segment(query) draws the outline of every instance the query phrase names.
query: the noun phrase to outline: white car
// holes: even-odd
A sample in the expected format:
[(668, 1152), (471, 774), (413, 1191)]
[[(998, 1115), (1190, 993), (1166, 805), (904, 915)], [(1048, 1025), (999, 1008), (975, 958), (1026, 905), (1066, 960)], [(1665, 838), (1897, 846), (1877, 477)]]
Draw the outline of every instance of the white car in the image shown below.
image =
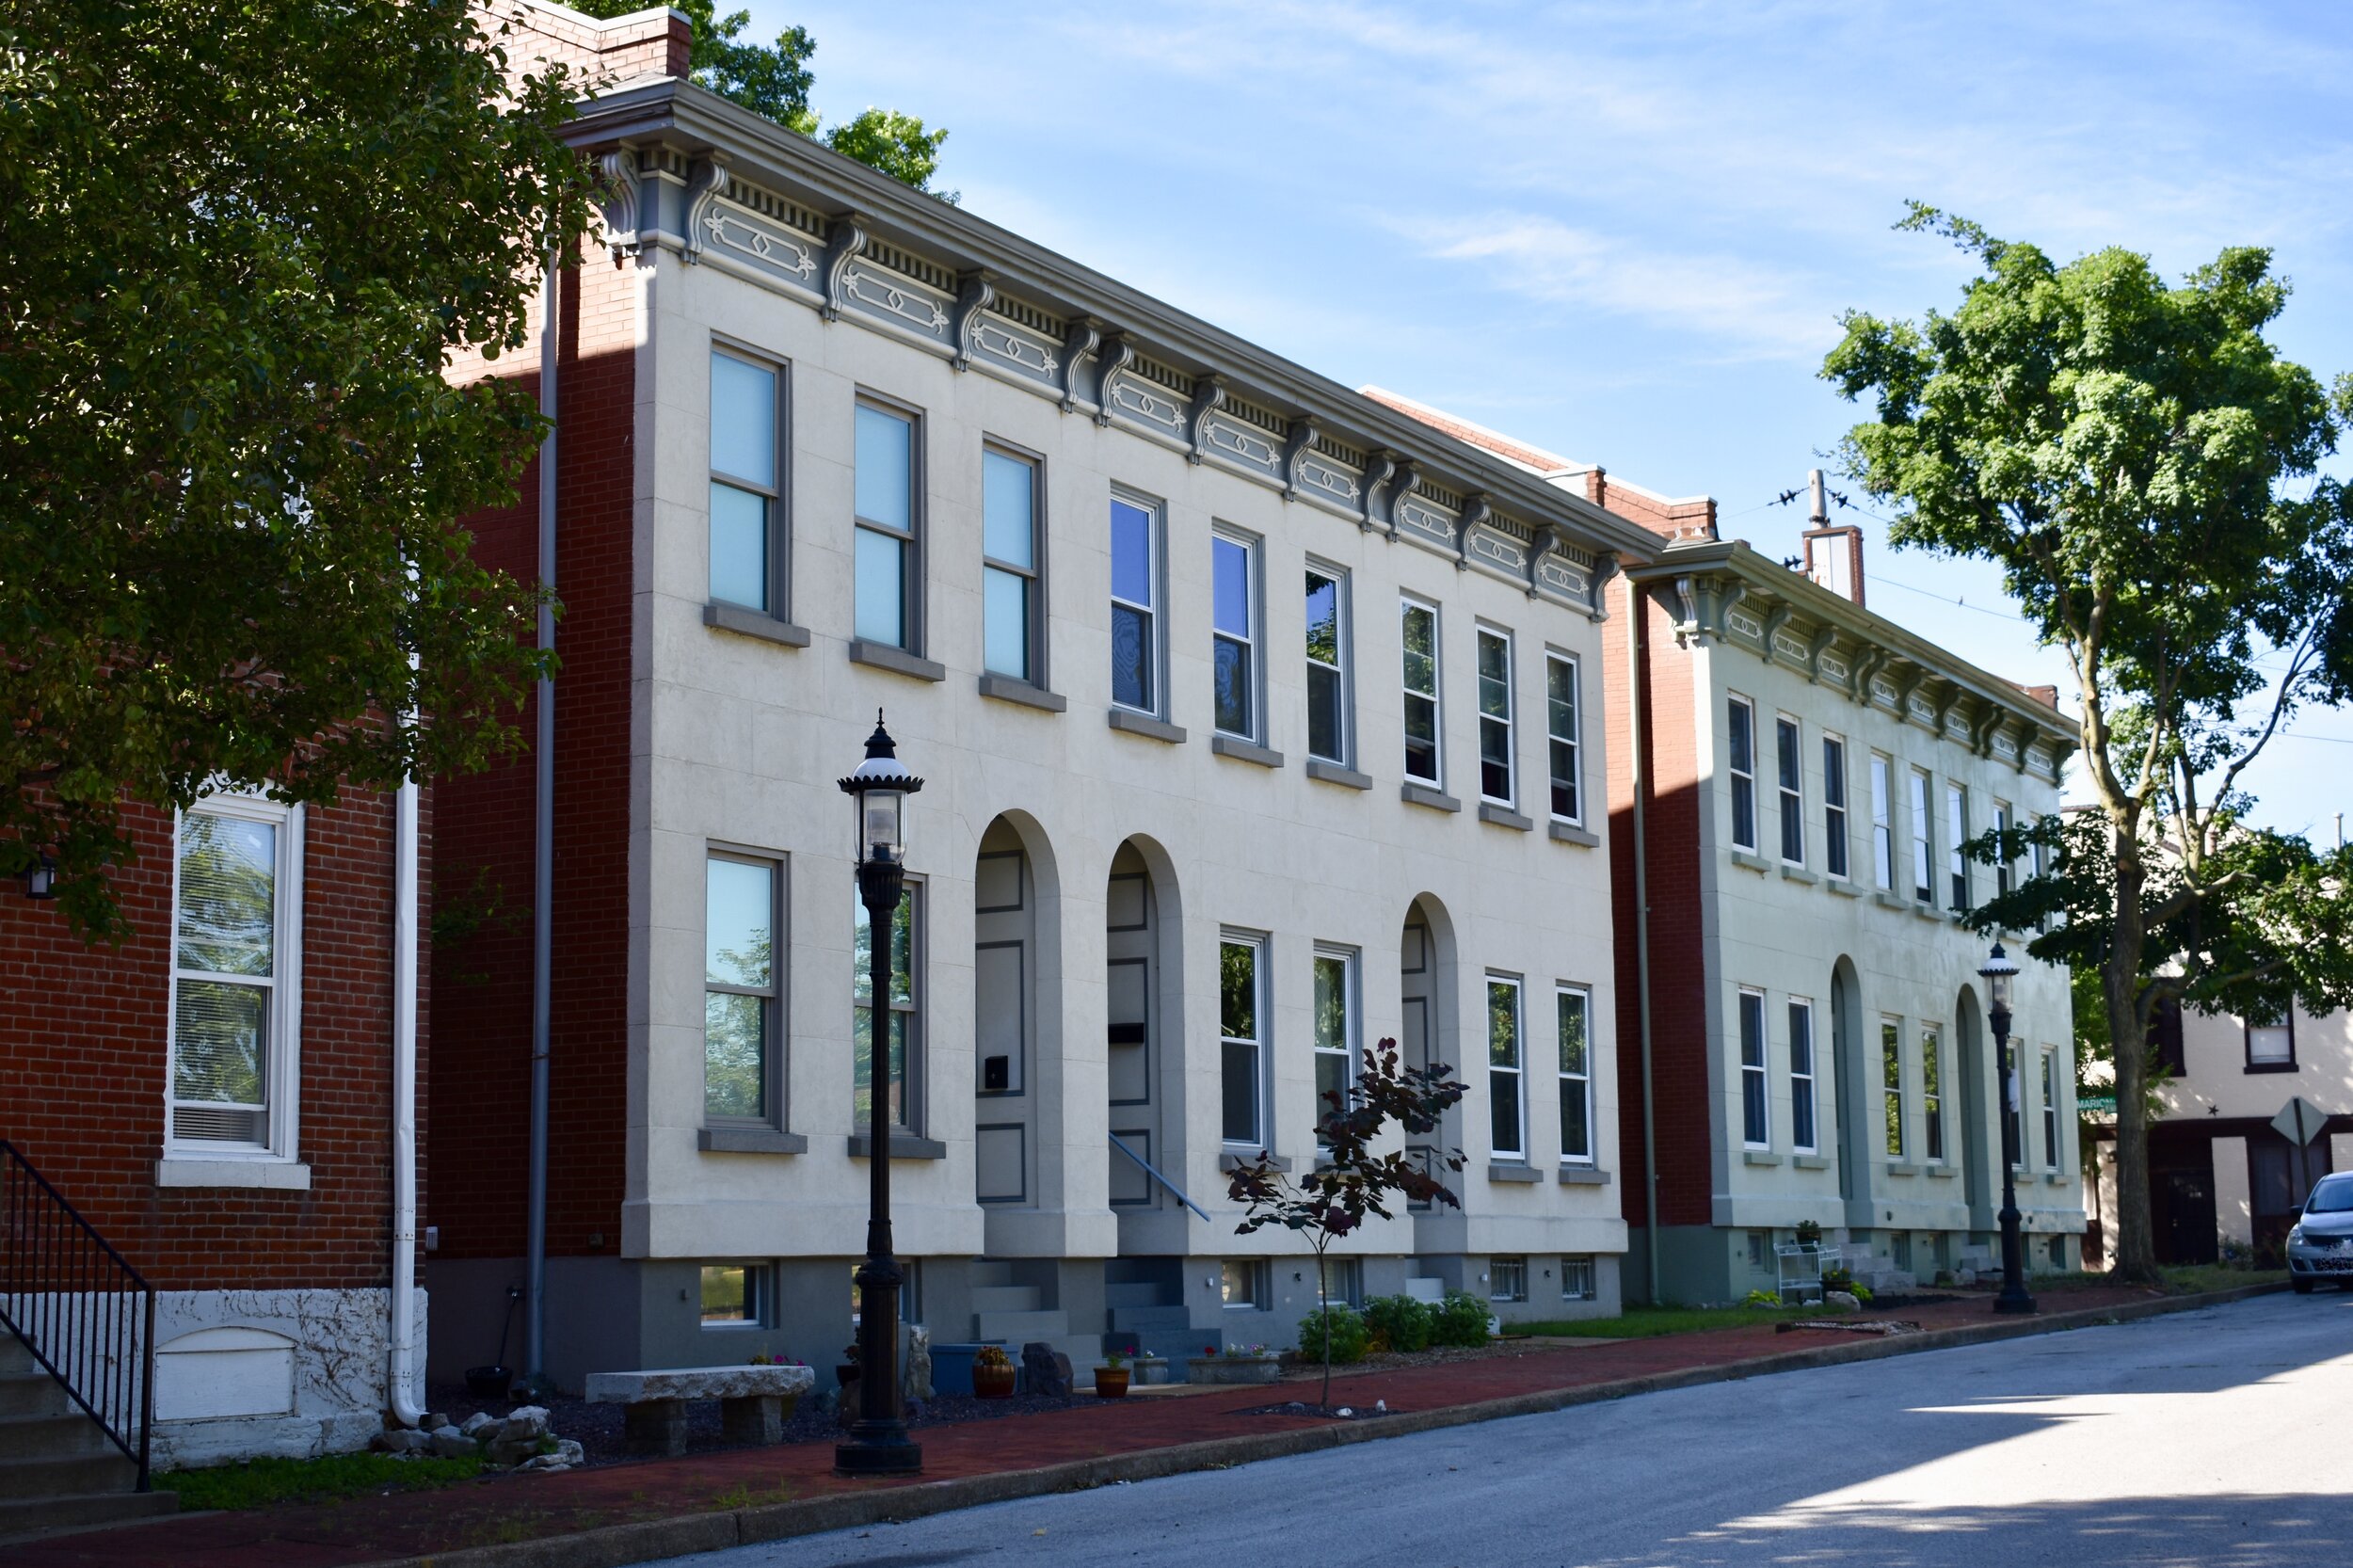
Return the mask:
[(2299, 1294), (2309, 1293), (2324, 1280), (2353, 1288), (2353, 1172), (2324, 1176), (2313, 1186), (2294, 1225), (2288, 1233), (2286, 1247), (2293, 1289)]

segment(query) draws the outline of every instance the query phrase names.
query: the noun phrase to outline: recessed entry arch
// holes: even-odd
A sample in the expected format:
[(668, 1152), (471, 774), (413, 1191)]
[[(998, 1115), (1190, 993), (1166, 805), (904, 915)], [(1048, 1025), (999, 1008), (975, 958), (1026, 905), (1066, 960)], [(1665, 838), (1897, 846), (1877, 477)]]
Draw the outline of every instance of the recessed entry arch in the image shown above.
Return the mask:
[(1007, 811), (992, 820), (981, 839), (974, 868), (974, 955), (975, 1189), (980, 1203), (1007, 1207), (1037, 1207), (1041, 1199), (1036, 1156), (1048, 1117), (1058, 1100), (1064, 1048), (1061, 909), (1058, 862), (1042, 825), (1025, 811)]
[(1140, 834), (1123, 841), (1112, 856), (1105, 887), (1106, 1095), (1109, 1130), (1135, 1159), (1107, 1147), (1110, 1202), (1116, 1210), (1139, 1211), (1161, 1208), (1168, 1196), (1137, 1162), (1140, 1159), (1168, 1171), (1175, 1156), (1165, 1142), (1162, 1108), (1173, 1102), (1184, 1067), (1173, 1024), (1181, 1017), (1181, 925), (1179, 889), (1172, 858), (1158, 841)]

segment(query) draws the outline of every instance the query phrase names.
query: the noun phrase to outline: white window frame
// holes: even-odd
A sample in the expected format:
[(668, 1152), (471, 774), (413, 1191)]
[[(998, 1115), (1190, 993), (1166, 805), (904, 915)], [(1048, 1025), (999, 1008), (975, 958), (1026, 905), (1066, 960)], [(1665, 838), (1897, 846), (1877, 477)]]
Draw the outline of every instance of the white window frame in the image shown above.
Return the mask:
[[(1266, 933), (1227, 928), (1220, 932), (1220, 1100), (1221, 1142), (1230, 1149), (1272, 1150), (1267, 1086), (1270, 1058), (1270, 1008), (1271, 989), (1268, 964), (1271, 944)], [(1225, 1034), (1222, 1006), (1223, 950), (1229, 946), (1246, 947), (1253, 952), (1253, 1038)], [(1252, 1050), (1251, 1082), (1254, 1121), (1253, 1135), (1245, 1139), (1227, 1136), (1224, 1124), (1226, 1047), (1244, 1046)]]
[[(1734, 847), (1754, 854), (1758, 848), (1755, 775), (1757, 738), (1754, 703), (1740, 694), (1727, 694), (1725, 755), (1731, 824), (1731, 841)], [(1731, 716), (1736, 712), (1745, 713), (1748, 743), (1747, 766), (1742, 768), (1739, 759), (1739, 737)]]
[[(774, 1267), (765, 1260), (724, 1259), (698, 1265), (698, 1326), (702, 1331), (733, 1334), (773, 1327)], [(700, 1290), (703, 1272), (714, 1269), (742, 1269), (744, 1281), (745, 1317), (739, 1320), (713, 1320), (704, 1315)]]
[(1310, 1019), (1311, 1049), (1315, 1070), (1312, 1119), (1319, 1125), (1332, 1111), (1322, 1097), (1321, 1073), (1327, 1059), (1337, 1057), (1340, 1085), (1346, 1102), (1353, 1105), (1360, 1047), (1360, 953), (1355, 949), (1318, 943), (1311, 953), (1310, 1005), (1320, 1015), (1319, 979), (1312, 966), (1334, 961), (1341, 966), (1340, 984), (1343, 1012), (1340, 1040), (1337, 1047), (1327, 1046), (1321, 1035), (1321, 1016)]
[(1945, 829), (1948, 840), (1947, 853), (1950, 907), (1955, 912), (1964, 911), (1970, 907), (1970, 874), (1968, 858), (1964, 847), (1969, 837), (1968, 817), (1968, 791), (1964, 784), (1948, 779), (1945, 782)]
[[(1212, 561), (1210, 576), (1211, 606), (1210, 708), (1213, 731), (1257, 744), (1263, 744), (1267, 733), (1264, 641), (1263, 547), (1256, 536), (1222, 524), (1212, 529), (1210, 551)], [(1246, 632), (1238, 634), (1216, 625), (1216, 553), (1220, 542), (1243, 552)], [(1218, 723), (1215, 648), (1220, 642), (1240, 646), (1246, 663), (1243, 699), (1248, 707), (1243, 728), (1231, 728)]]
[[(1740, 986), (1736, 1003), (1736, 1041), (1739, 1061), (1743, 1148), (1764, 1150), (1771, 1148), (1771, 1121), (1769, 1068), (1769, 1053), (1766, 1016), (1766, 992), (1760, 988)], [(1750, 1120), (1751, 1095), (1762, 1123), (1761, 1138)]]
[[(1901, 1016), (1882, 1014), (1881, 1020), (1881, 1134), (1885, 1157), (1891, 1161), (1904, 1161), (1909, 1140), (1904, 1089), (1904, 1028)], [(1891, 1107), (1895, 1114), (1891, 1124), (1884, 1113)]]
[(2044, 1143), (2044, 1164), (2047, 1171), (2055, 1173), (2060, 1171), (2058, 1132), (2061, 1088), (2058, 1072), (2059, 1061), (2057, 1048), (2047, 1046), (2041, 1051), (2041, 1087), (2042, 1096), (2041, 1116)]
[(1592, 1255), (1568, 1255), (1561, 1257), (1561, 1296), (1565, 1301), (1590, 1301), (1598, 1299), (1595, 1260)]
[[(1814, 1004), (1810, 998), (1787, 997), (1785, 1011), (1789, 1034), (1788, 1051), (1791, 1107), (1792, 1148), (1795, 1153), (1811, 1154), (1818, 1153), (1820, 1129)], [(1801, 1138), (1801, 1131), (1812, 1134)]]
[(1893, 894), (1893, 815), (1894, 808), (1893, 788), (1894, 765), (1891, 758), (1876, 751), (1870, 754), (1870, 777), (1872, 822), (1873, 867), (1877, 888)]
[(1850, 879), (1850, 828), (1847, 744), (1843, 735), (1824, 730), (1820, 737), (1823, 769), (1824, 843), (1825, 847), (1824, 876), (1842, 883)]
[[(1334, 584), (1335, 662), (1320, 661), (1305, 644), (1305, 634), (1303, 628), (1303, 658), (1309, 672), (1306, 692), (1307, 715), (1306, 746), (1308, 757), (1342, 767), (1353, 767), (1355, 737), (1353, 695), (1353, 601), (1351, 574), (1345, 569), (1313, 556), (1306, 558), (1302, 577), (1303, 609), (1305, 597), (1305, 575), (1311, 574)], [(1313, 671), (1329, 671), (1336, 689), (1336, 745), (1330, 753), (1316, 750), (1314, 743)]]
[[(2006, 838), (1996, 852), (1994, 867), (1997, 897), (2007, 897), (2016, 884), (2011, 857), (2007, 853)], [(2009, 835), (2014, 824), (2013, 812), (2009, 802), (1996, 798), (1993, 803), (1993, 827), (1998, 835)]]
[(1529, 1299), (1528, 1285), (1528, 1259), (1525, 1256), (1490, 1256), (1489, 1272), (1489, 1299), (1491, 1303), (1524, 1303)]
[(1116, 709), (1163, 718), (1167, 708), (1166, 653), (1167, 640), (1165, 551), (1165, 506), (1159, 500), (1115, 487), (1112, 489), (1103, 517), (1106, 529), (1106, 561), (1109, 568), (1116, 548), (1111, 535), (1113, 506), (1124, 505), (1144, 515), (1146, 522), (1147, 584), (1153, 601), (1147, 604), (1120, 597), (1115, 590), (1107, 595), (1114, 610), (1127, 609), (1143, 616), (1148, 631), (1144, 654), (1147, 702), (1140, 706), (1123, 701), (1117, 695), (1115, 670), (1113, 674), (1112, 704)]
[(1922, 1155), (1924, 1163), (1941, 1166), (1947, 1161), (1948, 1144), (1945, 1115), (1945, 1085), (1944, 1033), (1940, 1024), (1923, 1021), (1916, 1026), (1922, 1080), (1923, 1143)]
[[(1528, 1148), (1528, 1109), (1526, 1092), (1526, 1039), (1525, 985), (1521, 976), (1491, 972), (1486, 973), (1487, 1067), (1489, 1153), (1501, 1161), (1525, 1161)], [(1509, 1064), (1498, 1064), (1495, 1059), (1494, 992), (1497, 987), (1508, 988), (1513, 995), (1511, 1057)], [(1499, 1079), (1510, 1079), (1514, 1105), (1513, 1144), (1506, 1147), (1496, 1136), (1497, 1089)]]
[[(1596, 1048), (1593, 1029), (1593, 1012), (1590, 986), (1563, 982), (1555, 984), (1556, 1063), (1561, 1096), (1574, 1092), (1582, 1097), (1586, 1149), (1581, 1153), (1574, 1153), (1568, 1148), (1566, 1125), (1562, 1126), (1560, 1161), (1563, 1166), (1591, 1167), (1597, 1162), (1598, 1129), (1594, 1121), (1593, 1073)], [(1585, 1042), (1584, 1072), (1576, 1074), (1561, 1062), (1559, 1049), (1562, 1003), (1574, 1000), (1582, 1010)]]
[[(1410, 758), (1411, 736), (1410, 722), (1405, 726), (1404, 744), (1408, 749), (1401, 760), (1404, 780), (1443, 792), (1446, 786), (1446, 763), (1443, 634), (1444, 621), (1440, 606), (1434, 601), (1408, 593), (1400, 596), (1401, 688), (1404, 711), (1409, 713), (1415, 701), (1427, 700), (1432, 715), (1432, 773), (1427, 776), (1414, 772)], [(1404, 667), (1406, 649), (1403, 630), (1406, 617), (1417, 610), (1426, 612), (1431, 619), (1431, 688), (1426, 694), (1416, 689), (1409, 681)]]
[(1933, 908), (1937, 904), (1932, 835), (1933, 782), (1927, 771), (1914, 766), (1909, 772), (1909, 824), (1912, 847), (1913, 900)]
[[(175, 820), (172, 848), (172, 885), (167, 977), (166, 1059), (163, 1084), (164, 1152), (167, 1164), (178, 1160), (252, 1166), (294, 1166), (299, 1159), (302, 953), (306, 808), (275, 801), (253, 793), (211, 795)], [(177, 1137), (174, 1128), (178, 995), (183, 978), (256, 985), (256, 977), (183, 969), (179, 963), (181, 832), (188, 815), (207, 815), (267, 824), (275, 829), (272, 974), (268, 981), (264, 1096), (264, 1142), (255, 1144)], [(199, 1109), (211, 1102), (187, 1101)]]
[[(1478, 754), (1481, 800), (1515, 809), (1517, 801), (1516, 733), (1515, 715), (1516, 695), (1515, 649), (1513, 633), (1505, 629), (1482, 622), (1475, 624), (1473, 677), (1477, 690)], [(1491, 643), (1501, 648), (1503, 674), (1500, 713), (1490, 713), (1483, 655)], [(1492, 793), (1487, 787), (1489, 736), (1499, 733), (1505, 793)]]
[[(1547, 800), (1552, 820), (1581, 827), (1584, 824), (1581, 730), (1583, 709), (1581, 683), (1581, 662), (1576, 654), (1551, 648), (1546, 648)], [(1554, 672), (1565, 670), (1568, 694), (1566, 734), (1558, 726), (1552, 687)], [(1574, 809), (1565, 815), (1559, 808), (1558, 794), (1565, 787)]]
[[(1776, 712), (1776, 777), (1780, 820), (1780, 851), (1783, 863), (1802, 868), (1806, 863), (1804, 794), (1803, 790), (1803, 727), (1798, 718), (1785, 712)], [(1796, 855), (1791, 854), (1793, 832)]]

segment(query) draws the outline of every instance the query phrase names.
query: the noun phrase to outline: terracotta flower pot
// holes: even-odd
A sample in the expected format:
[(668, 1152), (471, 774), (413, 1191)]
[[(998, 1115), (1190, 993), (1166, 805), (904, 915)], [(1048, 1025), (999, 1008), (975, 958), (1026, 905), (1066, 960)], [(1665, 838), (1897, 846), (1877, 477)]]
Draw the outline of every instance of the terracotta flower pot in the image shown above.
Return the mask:
[(1129, 1391), (1130, 1370), (1128, 1367), (1115, 1368), (1098, 1367), (1095, 1370), (1094, 1384), (1096, 1393), (1101, 1398), (1125, 1398)]
[(996, 1368), (975, 1364), (972, 1372), (974, 1396), (981, 1399), (1006, 1399), (1013, 1396), (1017, 1369), (1010, 1366)]

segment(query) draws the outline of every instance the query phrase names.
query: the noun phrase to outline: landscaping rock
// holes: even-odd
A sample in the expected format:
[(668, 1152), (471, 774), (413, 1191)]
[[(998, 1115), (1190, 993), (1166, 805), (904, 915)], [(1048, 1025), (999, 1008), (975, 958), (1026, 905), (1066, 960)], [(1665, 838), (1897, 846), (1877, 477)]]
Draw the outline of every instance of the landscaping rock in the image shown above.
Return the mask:
[(485, 1429), (497, 1424), (498, 1418), (483, 1411), (477, 1411), (466, 1417), (457, 1430), (470, 1439), (479, 1435)]
[(1027, 1342), (1021, 1352), (1021, 1365), (1026, 1376), (1026, 1390), (1032, 1395), (1057, 1398), (1069, 1396), (1072, 1392), (1073, 1370), (1068, 1358), (1045, 1342)]
[(407, 1429), (392, 1429), (376, 1433), (371, 1442), (371, 1448), (376, 1450), (399, 1455), (411, 1455), (428, 1451), (432, 1446), (431, 1436), (424, 1432)]
[(431, 1450), (436, 1457), (454, 1459), (473, 1456), (478, 1450), (478, 1447), (472, 1438), (467, 1435), (456, 1426), (445, 1423), (429, 1434)]
[(1824, 1304), (1831, 1309), (1843, 1312), (1859, 1311), (1861, 1303), (1858, 1297), (1847, 1291), (1830, 1291), (1825, 1294)]
[(444, 1413), (437, 1413), (426, 1414), (420, 1423), (420, 1429), (431, 1432), (453, 1424), (450, 1417)]
[(1977, 1285), (1979, 1275), (1974, 1268), (1963, 1267), (1955, 1271), (1954, 1277), (1957, 1286), (1969, 1287)]
[(904, 1394), (910, 1400), (930, 1399), (934, 1394), (930, 1331), (920, 1325), (909, 1325), (905, 1331), (906, 1340)]
[(547, 1434), (549, 1428), (549, 1412), (542, 1406), (532, 1405), (513, 1409), (501, 1423), (498, 1437), (504, 1439), (536, 1439)]

